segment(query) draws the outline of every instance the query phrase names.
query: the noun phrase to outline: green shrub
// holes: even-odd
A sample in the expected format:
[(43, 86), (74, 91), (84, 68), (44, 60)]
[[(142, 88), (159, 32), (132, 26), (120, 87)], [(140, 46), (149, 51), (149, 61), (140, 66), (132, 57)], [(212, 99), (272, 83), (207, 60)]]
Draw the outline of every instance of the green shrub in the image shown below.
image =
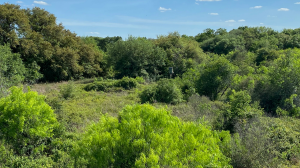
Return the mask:
[(108, 91), (108, 89), (114, 87), (114, 83), (112, 82), (96, 82), (89, 84), (84, 87), (84, 90), (89, 91), (93, 90), (100, 91)]
[(250, 95), (249, 95), (247, 91), (241, 91), (237, 92), (234, 90), (232, 90), (230, 95), (229, 96), (229, 102), (228, 106), (224, 106), (223, 110), (224, 124), (224, 128), (227, 130), (234, 131), (234, 126), (239, 123), (245, 123), (249, 120), (255, 118), (261, 117), (263, 113), (262, 109), (261, 109), (257, 103), (251, 104), (250, 104), (252, 100)]
[(89, 91), (94, 90), (98, 91), (102, 91), (106, 92), (110, 90), (108, 89), (115, 87), (119, 87), (123, 88), (127, 90), (134, 88), (136, 88), (138, 84), (137, 80), (133, 78), (132, 78), (125, 77), (120, 80), (115, 81), (113, 80), (100, 81), (96, 81), (92, 83), (88, 84), (84, 87), (84, 90)]
[(163, 79), (157, 83), (156, 93), (156, 97), (155, 95), (157, 101), (159, 102), (170, 103), (174, 104), (182, 102), (183, 98), (183, 96), (180, 89), (178, 87), (173, 80)]
[(137, 87), (138, 83), (136, 80), (137, 79), (127, 77), (123, 77), (122, 79), (117, 81), (115, 84), (115, 86), (120, 87), (121, 87), (127, 90)]
[(65, 99), (73, 98), (75, 96), (75, 92), (74, 94), (76, 88), (75, 87), (74, 83), (73, 82), (69, 82), (68, 84), (62, 87), (61, 86), (60, 93), (61, 97)]
[(0, 99), (0, 137), (4, 139), (9, 143), (14, 144), (16, 148), (23, 147), (30, 144), (37, 145), (36, 143), (42, 139), (48, 138), (53, 135), (53, 130), (58, 124), (52, 109), (49, 105), (45, 103), (45, 97), (40, 95), (36, 92), (30, 91), (30, 88), (27, 93), (23, 93), (21, 88), (15, 87), (10, 88), (11, 94), (5, 98)]
[(144, 78), (142, 77), (136, 77), (135, 80), (140, 84), (144, 84), (145, 82)]
[(163, 79), (159, 81), (155, 87), (152, 86), (146, 89), (140, 94), (141, 102), (143, 103), (147, 102), (152, 103), (156, 101), (158, 102), (175, 104), (179, 103), (183, 101), (183, 96), (181, 91), (178, 87), (173, 80), (165, 79)]
[(235, 131), (239, 134), (236, 134), (234, 140), (232, 144), (232, 157), (231, 155), (232, 162), (231, 162), (234, 167), (248, 168), (265, 167), (272, 167), (276, 168), (285, 167), (291, 167), (298, 164), (299, 165), (294, 167), (299, 167), (300, 155), (300, 143), (299, 139), (300, 137), (299, 128), (300, 124), (299, 120), (290, 118), (277, 118), (263, 117), (259, 118), (253, 119), (245, 124), (241, 123), (237, 123), (235, 127)]
[(156, 98), (156, 85), (154, 86), (150, 86), (146, 88), (146, 89), (142, 91), (140, 95), (141, 103), (154, 103)]
[(170, 112), (163, 109), (157, 109), (150, 105), (137, 105), (133, 106), (128, 106), (123, 109), (118, 118), (103, 116), (98, 123), (92, 125), (75, 147), (74, 156), (77, 160), (87, 160), (87, 167), (231, 167), (229, 164), (230, 159), (225, 157), (221, 151), (219, 145), (226, 146), (220, 139), (230, 141), (230, 136), (228, 132), (224, 132), (220, 133), (209, 130), (206, 126), (190, 122), (183, 122), (179, 119), (170, 115)]

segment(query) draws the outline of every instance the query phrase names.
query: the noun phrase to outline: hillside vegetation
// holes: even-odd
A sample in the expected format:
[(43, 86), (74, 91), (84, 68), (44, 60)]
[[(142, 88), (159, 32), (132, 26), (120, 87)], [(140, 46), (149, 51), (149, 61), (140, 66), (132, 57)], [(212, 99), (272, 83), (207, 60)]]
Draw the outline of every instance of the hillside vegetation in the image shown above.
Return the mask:
[[(156, 39), (129, 36), (125, 41), (120, 37), (80, 37), (56, 23), (56, 16), (40, 8), (22, 9), (17, 5), (6, 3), (0, 5), (0, 167), (104, 167), (184, 167), (215, 168), (300, 167), (300, 29), (285, 29), (279, 32), (267, 27), (241, 27), (228, 31), (221, 28), (217, 30), (207, 29), (195, 36), (180, 35), (177, 31), (166, 35), (158, 35)], [(169, 67), (173, 67), (174, 74), (169, 75)]]

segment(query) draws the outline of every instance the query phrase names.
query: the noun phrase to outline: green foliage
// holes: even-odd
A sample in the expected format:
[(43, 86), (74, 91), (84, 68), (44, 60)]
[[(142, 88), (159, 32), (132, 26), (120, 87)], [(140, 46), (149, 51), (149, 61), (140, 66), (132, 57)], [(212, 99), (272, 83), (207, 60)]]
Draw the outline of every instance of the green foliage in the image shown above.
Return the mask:
[(251, 167), (286, 167), (291, 167), (299, 162), (300, 157), (299, 156), (300, 147), (299, 144), (299, 133), (298, 128), (299, 124), (300, 124), (298, 120), (287, 118), (276, 119), (268, 117), (264, 117), (260, 119), (256, 119), (251, 121), (246, 124), (239, 124), (235, 126), (236, 133), (238, 131), (239, 136), (235, 138), (235, 142), (232, 143), (232, 165), (235, 167)]
[(272, 114), (276, 114), (276, 111), (278, 107), (284, 110), (289, 111), (294, 114), (293, 110), (296, 106), (299, 107), (298, 99), (297, 96), (295, 97), (293, 103), (295, 106), (293, 107), (287, 104), (286, 100), (291, 98), (293, 94), (299, 95), (297, 88), (300, 86), (300, 77), (298, 72), (300, 71), (300, 66), (299, 62), (300, 50), (298, 49), (294, 49), (292, 50), (280, 51), (280, 57), (273, 62), (268, 68), (264, 67), (260, 68), (262, 73), (260, 76), (261, 79), (257, 82), (254, 92), (253, 96), (254, 100), (259, 101), (261, 106), (268, 112)]
[[(0, 99), (0, 134), (3, 139), (12, 144), (14, 144), (14, 147), (20, 150), (20, 146), (26, 146), (29, 142), (29, 145), (37, 145), (40, 140), (53, 136), (53, 130), (58, 124), (52, 109), (44, 100), (45, 98), (44, 96), (40, 96), (37, 92), (30, 91), (30, 88), (27, 93), (22, 93), (22, 88), (12, 87), (10, 90), (11, 94), (5, 98)], [(23, 151), (17, 151), (21, 153)]]
[(196, 81), (196, 87), (197, 91), (200, 95), (204, 95), (209, 97), (212, 100), (217, 100), (220, 95), (218, 94), (222, 93), (222, 94), (227, 90), (231, 83), (235, 74), (236, 68), (229, 61), (222, 57), (213, 60), (205, 65), (203, 72), (200, 72), (201, 74), (200, 78)]
[[(137, 79), (126, 77), (121, 78), (123, 79), (117, 80), (112, 80), (100, 81), (96, 81), (92, 83), (88, 84), (84, 87), (84, 90), (89, 91), (93, 90), (100, 91), (105, 91), (105, 92), (110, 90), (110, 88), (116, 87), (120, 87), (126, 90), (129, 90), (133, 88), (136, 88), (138, 84)], [(141, 81), (140, 78), (139, 81)]]
[(136, 77), (140, 76), (147, 77), (152, 77), (159, 74), (162, 68), (165, 66), (166, 54), (161, 48), (157, 47), (150, 41), (143, 38), (135, 38), (130, 36), (126, 41), (118, 41), (108, 46), (107, 52), (108, 54), (108, 62), (109, 66), (113, 66), (116, 71), (117, 78), (121, 78), (125, 76), (132, 77)]
[(179, 103), (183, 101), (183, 96), (181, 92), (181, 91), (173, 80), (163, 79), (158, 82), (157, 83), (156, 92), (155, 97), (158, 102), (170, 103), (174, 104)]
[(12, 53), (10, 48), (6, 45), (4, 46), (0, 45), (0, 97), (1, 97), (7, 94), (7, 89), (12, 86), (17, 85), (22, 82), (24, 81), (25, 75), (25, 66), (24, 66), (19, 54), (14, 54)]
[(225, 121), (224, 126), (226, 130), (234, 131), (234, 126), (237, 124), (244, 124), (253, 119), (254, 118), (258, 118), (262, 116), (263, 112), (259, 107), (257, 103), (255, 104), (250, 104), (252, 100), (251, 101), (251, 96), (246, 92), (248, 91), (241, 91), (237, 92), (234, 90), (232, 90), (230, 95), (229, 96), (229, 106), (223, 109), (223, 113)]
[(217, 132), (211, 131), (203, 125), (189, 122), (183, 122), (176, 117), (171, 116), (169, 112), (164, 109), (157, 109), (149, 105), (136, 105), (134, 106), (128, 106), (123, 109), (118, 118), (103, 116), (100, 120), (98, 124), (93, 124), (83, 136), (82, 140), (80, 140), (75, 148), (74, 156), (77, 160), (84, 159), (88, 162), (87, 167), (168, 167), (231, 167), (229, 164), (229, 159), (224, 156), (220, 150), (219, 146), (221, 137), (229, 137), (228, 132), (221, 134)]
[(69, 82), (68, 84), (62, 87), (61, 86), (60, 93), (61, 97), (63, 97), (65, 99), (73, 98), (75, 96), (75, 92), (74, 94), (76, 88), (75, 87), (74, 83), (73, 82)]
[(159, 102), (175, 104), (179, 103), (183, 101), (183, 96), (180, 89), (178, 87), (175, 83), (174, 80), (165, 79), (161, 79), (157, 84), (156, 86), (151, 86), (146, 89), (140, 94), (141, 102), (143, 103), (150, 102), (148, 103)]
[(141, 92), (140, 96), (141, 102), (142, 103), (152, 103), (156, 102), (156, 88), (157, 86), (155, 85), (153, 86), (149, 86)]
[(62, 24), (56, 24), (56, 17), (43, 9), (37, 7), (30, 9), (20, 9), (20, 5), (5, 4), (0, 6), (0, 14), (1, 18), (5, 18), (7, 21), (0, 24), (0, 31), (1, 35), (0, 44), (9, 44), (11, 49), (15, 52), (20, 53), (24, 62), (24, 64), (28, 70), (28, 80), (31, 82), (42, 76), (37, 73), (38, 70), (43, 76), (45, 81), (53, 81), (68, 80), (72, 78), (78, 78), (82, 76), (87, 77), (92, 77), (100, 75), (101, 71), (100, 64), (103, 55), (95, 45), (82, 40), (73, 33), (68, 30), (65, 30)]
[(158, 36), (158, 40), (155, 40), (155, 44), (166, 51), (167, 55), (166, 67), (164, 68), (163, 73), (165, 76), (169, 76), (168, 66), (169, 67), (173, 67), (176, 76), (180, 76), (188, 70), (188, 69), (196, 67), (197, 64), (201, 63), (207, 59), (207, 55), (203, 52), (199, 45), (195, 40), (188, 38), (182, 38), (177, 31), (166, 36)]
[(134, 88), (136, 88), (138, 84), (139, 83), (135, 80), (137, 79), (127, 77), (123, 77), (122, 79), (117, 81), (115, 84), (115, 86), (120, 87), (121, 87), (128, 90)]

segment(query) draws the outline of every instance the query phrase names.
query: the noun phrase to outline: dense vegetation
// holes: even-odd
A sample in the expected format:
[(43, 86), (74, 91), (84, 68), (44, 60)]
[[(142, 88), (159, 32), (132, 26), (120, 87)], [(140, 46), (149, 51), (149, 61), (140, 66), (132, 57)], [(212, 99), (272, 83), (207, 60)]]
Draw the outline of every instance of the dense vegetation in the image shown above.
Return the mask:
[[(300, 29), (285, 29), (279, 32), (267, 27), (241, 27), (228, 31), (224, 29), (213, 30), (207, 29), (195, 36), (180, 35), (176, 32), (165, 35), (160, 35), (155, 39), (129, 36), (125, 41), (120, 37), (80, 37), (56, 23), (55, 16), (41, 8), (22, 9), (17, 5), (5, 3), (0, 5), (0, 167), (235, 167), (239, 168), (260, 167), (300, 167)], [(168, 67), (173, 67), (174, 73), (170, 76)]]

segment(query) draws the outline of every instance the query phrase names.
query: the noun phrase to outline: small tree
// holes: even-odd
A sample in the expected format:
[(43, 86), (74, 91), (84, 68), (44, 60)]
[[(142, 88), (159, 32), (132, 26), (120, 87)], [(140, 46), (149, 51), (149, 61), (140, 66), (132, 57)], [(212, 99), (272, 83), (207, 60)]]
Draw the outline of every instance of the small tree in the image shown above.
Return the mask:
[(196, 83), (196, 87), (197, 91), (200, 95), (204, 95), (209, 97), (212, 100), (217, 100), (219, 96), (219, 93), (224, 93), (231, 83), (234, 75), (235, 73), (235, 67), (229, 61), (222, 57), (220, 57), (210, 62), (206, 65), (205, 66), (203, 71), (201, 74), (200, 78)]

